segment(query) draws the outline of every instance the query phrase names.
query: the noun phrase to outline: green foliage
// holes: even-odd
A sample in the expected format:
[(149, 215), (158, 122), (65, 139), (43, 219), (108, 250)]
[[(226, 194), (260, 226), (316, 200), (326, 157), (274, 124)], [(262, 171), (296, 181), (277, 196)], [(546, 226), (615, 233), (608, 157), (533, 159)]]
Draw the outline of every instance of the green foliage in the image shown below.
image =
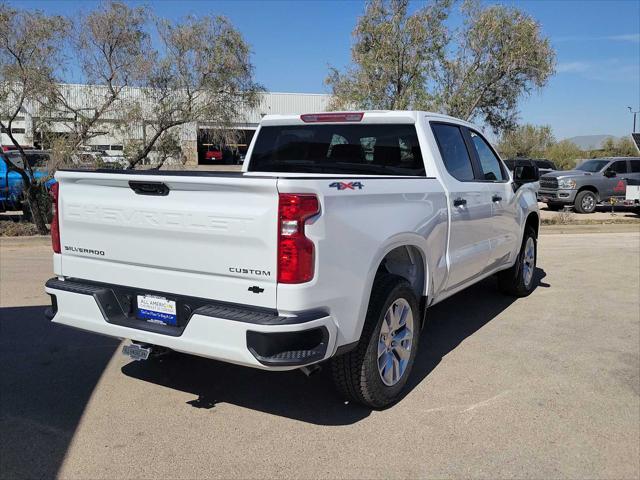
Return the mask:
[(593, 158), (604, 156), (608, 156), (615, 157), (613, 156), (627, 157), (638, 156), (638, 151), (633, 141), (627, 137), (623, 137), (616, 139), (609, 137), (603, 143), (600, 149), (592, 151), (590, 156)]
[(497, 148), (503, 158), (514, 158), (518, 157), (535, 158), (543, 158), (546, 152), (555, 142), (551, 127), (547, 125), (541, 126), (537, 126), (529, 124), (525, 124), (519, 126), (512, 130), (506, 132), (500, 137)]
[(365, 15), (360, 17), (353, 34), (355, 42), (351, 50), (353, 65), (344, 72), (332, 67), (325, 83), (332, 87), (335, 108), (352, 107), (370, 109), (406, 109), (433, 102), (433, 97), (425, 88), (437, 67), (438, 59), (442, 57), (447, 40), (444, 22), (448, 15), (449, 1), (439, 1), (412, 14), (408, 15), (408, 1), (400, 0), (385, 1), (373, 0), (367, 5)]
[(559, 169), (566, 170), (570, 169), (576, 166), (580, 159), (586, 158), (586, 153), (575, 144), (568, 140), (564, 140), (550, 146), (545, 153), (545, 158), (553, 161)]
[(354, 44), (352, 48), (352, 65), (342, 72), (333, 67), (325, 81), (332, 89), (335, 108), (424, 109), (445, 113), (469, 120), (477, 119), (486, 122), (497, 132), (515, 127), (518, 100), (535, 88), (542, 88), (554, 71), (555, 54), (548, 40), (542, 36), (539, 24), (530, 16), (515, 8), (499, 5), (484, 7), (477, 0), (467, 0), (462, 3), (463, 26), (453, 30), (446, 23), (454, 4), (453, 0), (437, 0), (409, 15), (408, 0), (370, 0), (354, 31)]

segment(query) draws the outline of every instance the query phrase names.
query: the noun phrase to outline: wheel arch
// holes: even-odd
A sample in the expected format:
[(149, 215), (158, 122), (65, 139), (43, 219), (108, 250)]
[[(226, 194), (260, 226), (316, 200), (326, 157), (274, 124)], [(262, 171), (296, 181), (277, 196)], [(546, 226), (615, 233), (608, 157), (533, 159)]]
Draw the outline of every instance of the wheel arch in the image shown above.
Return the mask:
[(525, 221), (525, 229), (527, 228), (531, 228), (535, 233), (536, 238), (537, 238), (539, 234), (540, 218), (538, 213), (536, 212), (530, 212), (527, 217)]
[(600, 199), (600, 194), (597, 188), (593, 185), (585, 185), (581, 187), (580, 187), (576, 193), (576, 197), (578, 195), (577, 194), (583, 191), (589, 191), (593, 192), (598, 200)]
[[(367, 276), (364, 293), (361, 300), (356, 331), (358, 340), (360, 338), (374, 283), (379, 272), (393, 270), (389, 273), (396, 274), (408, 280), (412, 286), (421, 305), (423, 299), (429, 295), (431, 278), (429, 266), (427, 260), (427, 239), (416, 234), (408, 233), (398, 235), (387, 240), (371, 261), (369, 273)], [(401, 271), (408, 266), (416, 267), (413, 272)]]
[(427, 275), (426, 258), (423, 252), (418, 246), (410, 244), (406, 244), (389, 249), (382, 259), (378, 263), (374, 280), (380, 273), (384, 271), (401, 277), (408, 281), (415, 293), (418, 299), (426, 295), (426, 283)]

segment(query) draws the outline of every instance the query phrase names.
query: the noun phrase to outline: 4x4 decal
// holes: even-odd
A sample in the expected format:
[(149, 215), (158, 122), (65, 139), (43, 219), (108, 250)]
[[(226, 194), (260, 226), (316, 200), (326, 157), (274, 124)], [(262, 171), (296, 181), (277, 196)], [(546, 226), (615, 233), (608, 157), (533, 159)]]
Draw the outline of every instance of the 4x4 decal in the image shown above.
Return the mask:
[(349, 189), (353, 190), (357, 189), (361, 189), (365, 186), (360, 182), (334, 182), (329, 185), (330, 188), (335, 188), (338, 190), (344, 190)]

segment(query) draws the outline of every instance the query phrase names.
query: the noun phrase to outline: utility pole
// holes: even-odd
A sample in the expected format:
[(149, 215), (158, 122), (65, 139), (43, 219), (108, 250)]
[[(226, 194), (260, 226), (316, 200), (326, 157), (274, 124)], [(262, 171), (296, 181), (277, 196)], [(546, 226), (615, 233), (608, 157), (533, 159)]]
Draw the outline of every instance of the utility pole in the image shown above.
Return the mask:
[(636, 131), (636, 116), (640, 111), (633, 111), (633, 109), (629, 106), (628, 107), (629, 111), (633, 114), (633, 133), (637, 132)]

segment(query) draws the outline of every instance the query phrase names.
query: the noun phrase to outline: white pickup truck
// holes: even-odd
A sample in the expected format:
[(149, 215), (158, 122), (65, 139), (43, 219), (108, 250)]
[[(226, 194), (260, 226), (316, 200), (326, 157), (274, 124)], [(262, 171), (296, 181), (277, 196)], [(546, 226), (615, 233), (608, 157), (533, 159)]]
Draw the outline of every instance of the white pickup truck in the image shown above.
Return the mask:
[(535, 191), (528, 183), (537, 181), (537, 171), (520, 168), (511, 175), (477, 127), (453, 117), (417, 111), (365, 111), (264, 117), (252, 141), (242, 172), (228, 173), (197, 171), (57, 171), (56, 212), (52, 227), (54, 277), (45, 284), (53, 304), (46, 314), (53, 322), (134, 341), (123, 350), (134, 358), (145, 358), (156, 349), (167, 349), (268, 370), (312, 369), (329, 358), (338, 389), (350, 399), (374, 408), (383, 408), (398, 400), (410, 374), (427, 308), (490, 275), (497, 274), (499, 287), (508, 294), (526, 296), (533, 290), (539, 220)]

